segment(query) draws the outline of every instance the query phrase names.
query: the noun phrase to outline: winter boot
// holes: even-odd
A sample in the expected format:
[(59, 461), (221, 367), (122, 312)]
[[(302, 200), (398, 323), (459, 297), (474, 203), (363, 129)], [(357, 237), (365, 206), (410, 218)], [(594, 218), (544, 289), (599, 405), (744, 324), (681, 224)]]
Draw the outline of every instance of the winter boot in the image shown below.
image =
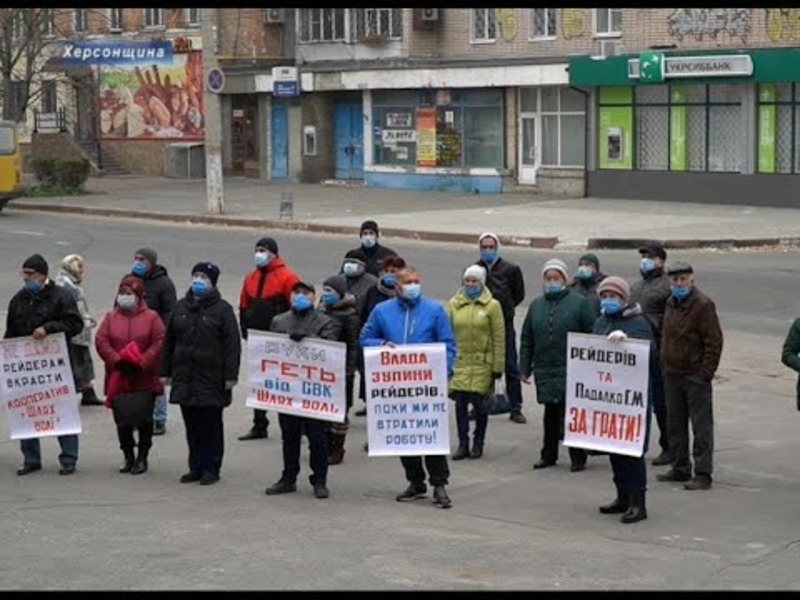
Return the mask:
[(616, 485), (617, 495), (616, 499), (612, 503), (605, 505), (599, 507), (599, 512), (603, 514), (614, 514), (625, 513), (629, 507), (629, 495), (618, 485)]
[(148, 469), (148, 460), (149, 447), (141, 447), (140, 445), (139, 449), (134, 466), (130, 471), (132, 475), (136, 475), (145, 473)]
[(82, 396), (81, 405), (86, 406), (100, 406), (104, 405), (104, 402), (100, 400), (97, 396), (95, 391), (93, 387), (89, 387), (82, 390)]
[(123, 465), (119, 470), (120, 473), (130, 473), (134, 465), (135, 460), (135, 456), (133, 447), (127, 447), (123, 449), (123, 453), (125, 461)]
[(628, 524), (647, 519), (647, 514), (645, 502), (645, 490), (640, 490), (635, 492), (631, 492), (629, 496), (629, 506), (627, 510), (621, 518), (621, 523)]
[(345, 443), (346, 435), (342, 434), (334, 434), (331, 435), (329, 448), (328, 465), (337, 465), (343, 462), (343, 458), (345, 453), (344, 445)]
[(469, 456), (469, 449), (468, 444), (460, 444), (457, 450), (452, 456), (452, 460), (456, 461), (457, 460), (461, 460)]

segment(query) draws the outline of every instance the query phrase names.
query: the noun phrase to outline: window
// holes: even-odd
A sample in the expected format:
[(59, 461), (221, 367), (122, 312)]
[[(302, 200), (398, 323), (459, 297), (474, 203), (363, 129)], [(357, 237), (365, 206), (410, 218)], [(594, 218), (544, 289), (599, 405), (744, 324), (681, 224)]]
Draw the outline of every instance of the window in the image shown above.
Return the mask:
[(16, 140), (15, 127), (7, 125), (0, 125), (0, 155), (13, 155), (16, 151)]
[(583, 167), (585, 162), (585, 99), (583, 94), (572, 89), (552, 86), (538, 89), (523, 89), (521, 99), (527, 110), (536, 111), (536, 95), (539, 94), (539, 110), (541, 122), (541, 163), (543, 167), (570, 168)]
[(109, 30), (113, 32), (123, 30), (123, 9), (119, 8), (110, 8), (109, 11)]
[(786, 84), (761, 84), (758, 89), (758, 151), (757, 164), (759, 173), (800, 173), (800, 86), (788, 83)]
[(87, 31), (87, 25), (88, 27), (87, 18), (87, 9), (74, 9), (74, 33), (82, 33)]
[(358, 39), (367, 38), (382, 37), (389, 39), (402, 39), (403, 35), (402, 13), (402, 9), (394, 8), (368, 8), (364, 9), (357, 9), (356, 18), (356, 29), (358, 33)]
[(300, 9), (299, 21), (300, 27), (300, 42), (329, 42), (346, 41), (346, 9), (335, 8), (315, 9)]
[(607, 8), (605, 9), (594, 9), (594, 15), (595, 35), (599, 37), (606, 36), (618, 36), (622, 35), (622, 9), (617, 8), (615, 9)]
[(555, 39), (557, 34), (557, 22), (556, 17), (557, 13), (557, 9), (551, 8), (541, 8), (537, 9), (532, 9), (532, 39)]
[(14, 14), (12, 22), (12, 42), (16, 45), (23, 43), (25, 39), (27, 30), (26, 13), (21, 11)]
[(188, 8), (187, 11), (187, 22), (188, 26), (193, 28), (200, 27), (202, 22), (202, 8)]
[(56, 80), (42, 80), (41, 99), (41, 113), (53, 113), (57, 112), (57, 85)]
[(50, 37), (54, 35), (54, 20), (53, 9), (49, 8), (41, 9), (40, 21), (42, 34), (46, 37)]
[(12, 109), (11, 113), (15, 122), (20, 122), (25, 120), (25, 110), (28, 99), (28, 84), (24, 81), (10, 81), (11, 85), (8, 91), (8, 97), (4, 97), (4, 101), (7, 100), (10, 102)]
[(164, 20), (163, 9), (159, 8), (144, 8), (145, 16), (145, 28), (160, 28), (164, 27)]
[(472, 42), (494, 42), (496, 39), (496, 31), (497, 27), (496, 20), (496, 8), (484, 8), (482, 9), (472, 9)]

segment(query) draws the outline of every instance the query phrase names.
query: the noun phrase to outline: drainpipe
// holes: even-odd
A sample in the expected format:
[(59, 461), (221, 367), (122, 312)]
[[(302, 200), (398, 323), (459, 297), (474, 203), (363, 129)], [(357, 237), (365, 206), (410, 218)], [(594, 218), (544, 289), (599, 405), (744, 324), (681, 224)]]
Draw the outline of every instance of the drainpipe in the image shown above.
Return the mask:
[(584, 197), (588, 197), (588, 170), (589, 164), (590, 138), (588, 126), (589, 124), (589, 100), (590, 96), (589, 92), (581, 88), (570, 85), (570, 89), (574, 90), (584, 95), (584, 112), (586, 125), (584, 134), (585, 136), (584, 163)]

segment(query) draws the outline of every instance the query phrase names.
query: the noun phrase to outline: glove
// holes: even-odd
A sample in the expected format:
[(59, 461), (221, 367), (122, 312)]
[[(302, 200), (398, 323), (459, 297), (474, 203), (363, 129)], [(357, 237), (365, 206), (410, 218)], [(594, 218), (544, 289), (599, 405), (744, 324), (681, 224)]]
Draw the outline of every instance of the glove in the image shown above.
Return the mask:
[(623, 331), (619, 330), (615, 330), (608, 334), (607, 339), (613, 343), (618, 343), (626, 339), (627, 339), (627, 335)]
[(226, 390), (230, 390), (237, 385), (238, 382), (235, 380), (225, 381), (225, 388)]
[(117, 369), (124, 375), (129, 377), (134, 376), (141, 371), (141, 367), (132, 363), (125, 361), (120, 361), (117, 366)]
[(502, 378), (503, 374), (502, 372), (494, 372), (493, 374), (493, 378), (496, 380)]
[(306, 336), (307, 335), (299, 332), (293, 332), (289, 334), (290, 339), (296, 342), (301, 342)]

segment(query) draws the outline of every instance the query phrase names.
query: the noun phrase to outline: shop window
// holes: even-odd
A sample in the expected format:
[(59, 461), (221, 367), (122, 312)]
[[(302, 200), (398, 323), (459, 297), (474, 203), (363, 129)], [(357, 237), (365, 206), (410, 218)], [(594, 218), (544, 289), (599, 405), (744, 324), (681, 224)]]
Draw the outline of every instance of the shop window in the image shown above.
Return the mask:
[(534, 88), (520, 88), (520, 112), (533, 113), (538, 112), (538, 88)]
[(540, 88), (541, 140), (541, 166), (550, 167), (575, 168), (585, 166), (585, 98), (583, 94), (569, 88), (552, 86)]
[(622, 8), (604, 8), (602, 9), (594, 9), (594, 24), (596, 37), (616, 37), (622, 35)]
[(496, 39), (496, 8), (481, 8), (479, 9), (472, 9), (471, 14), (472, 24), (471, 22), (472, 38), (472, 42), (494, 42)]
[(531, 9), (532, 23), (531, 29), (532, 33), (531, 38), (534, 40), (548, 40), (555, 39), (557, 35), (557, 9), (553, 8), (535, 8)]
[(346, 9), (340, 8), (306, 8), (299, 10), (300, 41), (305, 43), (326, 42), (335, 42), (346, 41)]
[(796, 84), (765, 84), (758, 87), (758, 150), (757, 164), (759, 173), (800, 173), (800, 111), (800, 92)]
[(706, 171), (706, 130), (707, 122), (706, 115), (707, 109), (704, 104), (703, 106), (688, 106), (687, 110), (688, 114), (687, 138), (688, 162), (688, 170), (693, 171)]
[(637, 164), (639, 169), (646, 170), (669, 170), (669, 145), (662, 142), (669, 137), (669, 108), (665, 106), (638, 106), (636, 113), (636, 129), (639, 142), (637, 146)]

